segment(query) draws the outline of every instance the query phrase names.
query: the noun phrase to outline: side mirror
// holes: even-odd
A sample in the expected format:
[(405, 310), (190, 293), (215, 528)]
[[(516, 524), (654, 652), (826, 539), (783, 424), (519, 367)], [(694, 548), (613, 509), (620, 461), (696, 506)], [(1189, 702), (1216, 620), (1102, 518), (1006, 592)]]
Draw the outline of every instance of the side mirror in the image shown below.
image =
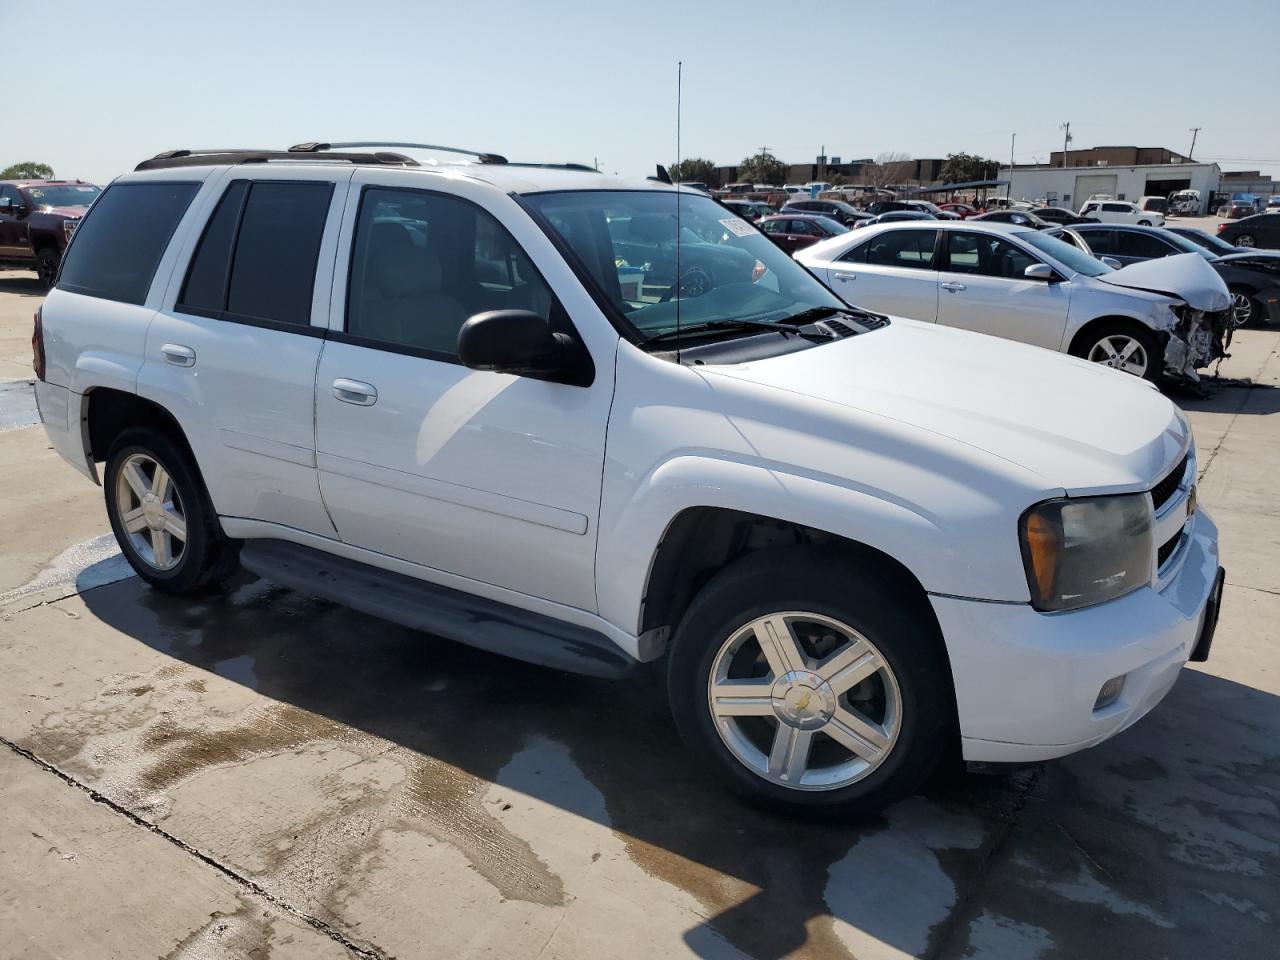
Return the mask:
[(1114, 258), (1106, 256), (1103, 256), (1098, 258), (1103, 264), (1113, 269), (1121, 269), (1123, 265), (1120, 261)]
[(552, 331), (548, 321), (536, 313), (525, 310), (495, 310), (472, 315), (459, 330), (457, 345), (459, 359), (466, 366), (472, 369), (555, 380), (568, 370), (574, 345), (570, 337)]
[(1046, 281), (1050, 282), (1054, 280), (1056, 275), (1052, 268), (1048, 264), (1040, 263), (1035, 263), (1024, 269), (1024, 277), (1028, 279)]

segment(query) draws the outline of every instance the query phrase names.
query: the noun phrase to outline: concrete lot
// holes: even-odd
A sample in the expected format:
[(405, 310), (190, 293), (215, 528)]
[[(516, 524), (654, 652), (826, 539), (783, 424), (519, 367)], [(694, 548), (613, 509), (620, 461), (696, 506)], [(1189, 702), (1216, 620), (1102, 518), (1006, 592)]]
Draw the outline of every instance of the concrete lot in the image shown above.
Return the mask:
[(642, 957), (995, 957), (1128, 958), (1274, 956), (1280, 909), (1280, 508), (1280, 331), (1242, 332), (1209, 400), (1186, 400), (1200, 447), (1201, 499), (1221, 525), (1228, 582), (1220, 631), (1209, 663), (1187, 669), (1168, 699), (1144, 722), (1102, 747), (1013, 777), (945, 777), (875, 821), (854, 826), (778, 819), (739, 806), (686, 760), (656, 691), (565, 676), (412, 633), (244, 576), (223, 594), (191, 602), (158, 595), (129, 575), (109, 538), (100, 492), (51, 453), (26, 398), (31, 313), (40, 300), (27, 274), (0, 273), (0, 958)]

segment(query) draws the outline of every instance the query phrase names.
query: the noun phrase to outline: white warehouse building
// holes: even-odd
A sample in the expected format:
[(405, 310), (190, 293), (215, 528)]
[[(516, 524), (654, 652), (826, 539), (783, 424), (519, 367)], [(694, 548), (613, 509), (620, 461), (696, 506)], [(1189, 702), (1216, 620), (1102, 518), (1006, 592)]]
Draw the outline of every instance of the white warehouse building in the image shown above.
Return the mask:
[(1177, 190), (1190, 189), (1199, 191), (1201, 198), (1201, 215), (1207, 211), (1211, 194), (1220, 189), (1221, 171), (1216, 163), (1177, 163), (1054, 167), (1017, 165), (1000, 169), (999, 180), (1009, 179), (1009, 196), (1014, 200), (1047, 200), (1050, 205), (1078, 210), (1092, 194), (1105, 194), (1120, 200), (1135, 202), (1142, 196), (1166, 196)]

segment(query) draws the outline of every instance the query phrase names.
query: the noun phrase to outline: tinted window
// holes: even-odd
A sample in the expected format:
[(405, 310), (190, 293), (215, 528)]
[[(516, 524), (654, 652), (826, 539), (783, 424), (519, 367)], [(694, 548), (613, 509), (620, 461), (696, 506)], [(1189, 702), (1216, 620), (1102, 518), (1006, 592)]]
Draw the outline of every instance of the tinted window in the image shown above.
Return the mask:
[(770, 220), (761, 224), (761, 229), (766, 233), (781, 233), (785, 232), (784, 228), (787, 222), (782, 220)]
[(799, 220), (792, 220), (790, 232), (794, 234), (803, 235), (816, 235), (819, 233), (810, 222)]
[(305, 326), (310, 320), (312, 293), (321, 238), (332, 192), (332, 184), (320, 182), (257, 182), (252, 185), (241, 218), (231, 272), (226, 309), (231, 315)]
[(957, 231), (947, 234), (951, 272), (972, 274), (1009, 279), (1022, 279), (1025, 268), (1039, 261), (1010, 242), (995, 236)]
[(1123, 256), (1147, 259), (1167, 256), (1176, 253), (1182, 252), (1164, 241), (1159, 237), (1134, 231), (1118, 231), (1116, 235), (1116, 254)]
[(1109, 255), (1115, 252), (1112, 240), (1112, 231), (1108, 229), (1095, 230), (1079, 227), (1078, 232), (1089, 246), (1091, 251), (1096, 255)]
[(475, 313), (500, 309), (525, 309), (553, 321), (553, 295), (519, 245), (496, 219), (478, 207), (454, 197), (418, 191), (371, 188), (364, 193), (355, 233), (346, 328), (349, 334), (382, 343), (421, 350), (444, 359), (455, 357), (458, 333), (464, 321)]
[(199, 187), (194, 183), (152, 182), (117, 184), (106, 190), (76, 230), (75, 241), (68, 249), (57, 284), (60, 288), (83, 294), (128, 303), (143, 304), (157, 265), (178, 223)]
[(191, 264), (182, 290), (178, 299), (178, 306), (204, 311), (220, 312), (226, 310), (226, 290), (233, 240), (249, 185), (247, 181), (236, 181), (225, 192), (206, 228)]
[(936, 231), (928, 230), (894, 230), (872, 238), (867, 245), (867, 263), (879, 265), (931, 269)]
[(1127, 213), (1132, 212), (1132, 208), (1125, 204), (1113, 203), (1105, 203), (1101, 205), (1104, 212), (1112, 212)]

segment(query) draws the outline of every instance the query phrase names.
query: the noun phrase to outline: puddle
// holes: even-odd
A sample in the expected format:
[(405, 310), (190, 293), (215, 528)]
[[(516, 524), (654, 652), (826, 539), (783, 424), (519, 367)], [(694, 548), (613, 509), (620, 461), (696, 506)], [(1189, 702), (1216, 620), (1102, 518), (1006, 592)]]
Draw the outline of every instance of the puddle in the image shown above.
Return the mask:
[(20, 381), (0, 382), (0, 433), (31, 426), (39, 423), (39, 416), (32, 381)]
[(47, 592), (63, 595), (80, 592), (131, 577), (135, 574), (121, 553), (113, 534), (108, 534), (71, 546), (51, 560), (45, 569), (26, 584), (0, 595), (0, 609), (20, 599)]

